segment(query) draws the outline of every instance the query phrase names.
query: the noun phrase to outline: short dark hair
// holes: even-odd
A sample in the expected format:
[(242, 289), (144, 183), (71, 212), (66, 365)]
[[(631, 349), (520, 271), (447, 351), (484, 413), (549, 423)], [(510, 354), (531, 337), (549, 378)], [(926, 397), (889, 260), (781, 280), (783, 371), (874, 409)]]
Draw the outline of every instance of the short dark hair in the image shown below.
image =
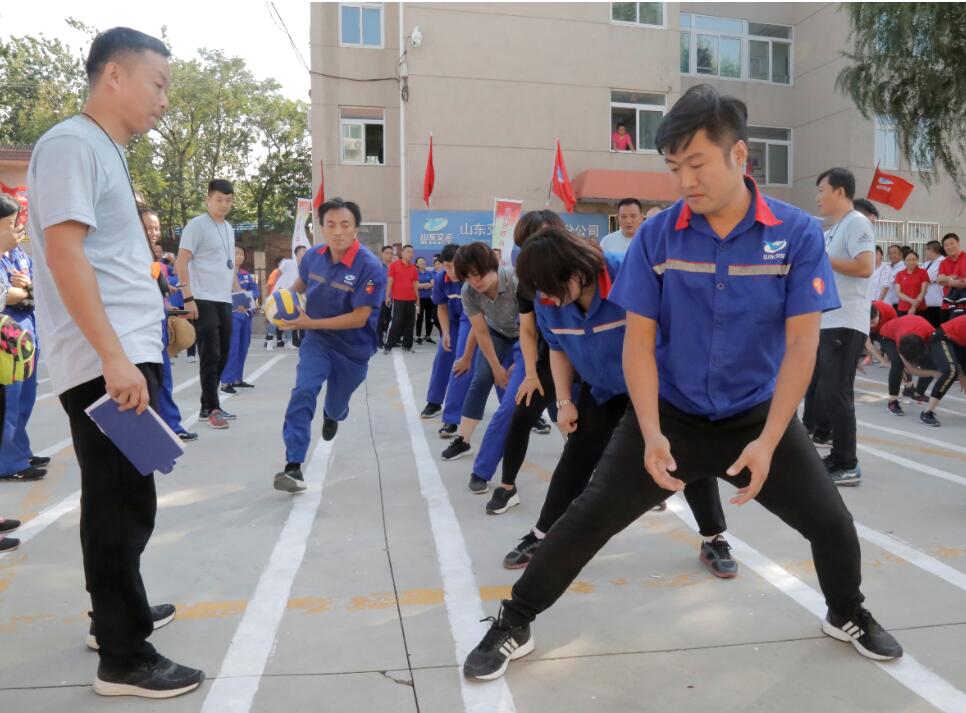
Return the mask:
[(217, 192), (227, 195), (234, 195), (234, 191), (233, 184), (229, 181), (225, 179), (212, 179), (208, 185), (208, 195), (210, 196), (212, 193)]
[(622, 207), (627, 206), (633, 205), (637, 206), (639, 210), (643, 213), (643, 206), (640, 200), (632, 197), (628, 197), (620, 200), (617, 205), (618, 212)]
[(346, 209), (354, 216), (356, 228), (361, 224), (362, 218), (361, 210), (356, 203), (349, 201), (345, 201), (340, 197), (333, 197), (322, 204), (318, 210), (318, 218), (320, 223), (324, 222), (324, 217), (326, 213), (332, 210)]
[(907, 251), (904, 252), (904, 258), (909, 256), (910, 254), (915, 256), (918, 260), (920, 256), (917, 251), (913, 248), (909, 247)]
[(903, 259), (912, 251), (911, 247), (907, 245), (902, 245), (900, 249)]
[(387, 250), (393, 250), (393, 247), (390, 245), (385, 245), (381, 248), (381, 252), (385, 252)]
[(706, 84), (700, 84), (692, 87), (680, 97), (659, 124), (655, 139), (657, 149), (660, 154), (674, 153), (688, 146), (698, 132), (704, 129), (710, 141), (728, 150), (737, 140), (748, 141), (747, 123), (748, 112), (745, 103), (736, 97), (720, 95), (714, 87)]
[(855, 209), (867, 215), (870, 215), (879, 218), (880, 214), (878, 209), (872, 202), (865, 198), (860, 197), (854, 199), (853, 204)]
[(930, 249), (934, 252), (941, 256), (945, 256), (945, 252), (941, 243), (937, 240), (933, 240), (926, 243), (925, 248)]
[(458, 279), (463, 282), (472, 274), (483, 276), (491, 272), (497, 272), (499, 268), (499, 263), (489, 246), (482, 242), (478, 241), (459, 247), (454, 259), (454, 268)]
[(626, 126), (625, 122), (618, 122), (615, 128), (617, 128), (624, 127), (626, 130)]
[(880, 317), (879, 311), (874, 302), (870, 305), (870, 320)]
[(513, 241), (516, 246), (522, 247), (526, 240), (531, 236), (544, 227), (548, 226), (552, 226), (560, 228), (565, 228), (566, 226), (562, 218), (555, 212), (548, 209), (529, 211), (520, 218), (514, 230)]
[(892, 248), (895, 248), (902, 252), (902, 246), (898, 244), (890, 244), (887, 249), (887, 250), (891, 251)]
[(299, 245), (294, 248), (293, 253), (294, 256), (297, 256), (300, 250), (305, 251), (307, 251), (308, 248), (304, 245)]
[(926, 352), (926, 345), (924, 340), (919, 336), (915, 334), (907, 334), (901, 338), (898, 346), (898, 350), (901, 356), (908, 362), (914, 366), (919, 366)]
[(606, 268), (602, 250), (596, 242), (582, 239), (565, 229), (554, 227), (545, 227), (529, 238), (517, 258), (516, 269), (517, 278), (526, 291), (539, 291), (544, 294), (564, 301), (568, 295), (568, 284), (573, 277), (578, 277), (581, 288), (585, 288), (596, 281), (601, 271)]
[(953, 232), (949, 232), (943, 236), (942, 240), (943, 244), (947, 239), (952, 239), (959, 243), (960, 241), (959, 236)]
[(19, 213), (20, 207), (19, 203), (7, 194), (0, 193), (0, 220)]
[(445, 245), (439, 255), (439, 259), (444, 263), (453, 261), (459, 248), (456, 244), (449, 244)]
[(855, 178), (851, 171), (845, 168), (835, 167), (826, 170), (817, 177), (816, 184), (817, 187), (823, 179), (826, 179), (829, 185), (833, 190), (842, 188), (847, 199), (853, 200), (855, 193)]
[(144, 215), (153, 215), (156, 217), (160, 217), (156, 210), (146, 207), (141, 207), (138, 211), (139, 217), (143, 220)]
[(875, 248), (877, 254), (884, 254), (883, 247), (882, 249), (881, 245), (876, 245)]
[(167, 59), (171, 56), (170, 51), (162, 41), (154, 37), (127, 27), (116, 27), (100, 33), (93, 40), (86, 60), (85, 67), (89, 83), (93, 84), (107, 64), (121, 54), (148, 51), (154, 52)]
[(415, 250), (415, 247), (411, 244), (407, 244), (402, 246), (402, 250), (404, 250), (408, 248), (411, 249)]

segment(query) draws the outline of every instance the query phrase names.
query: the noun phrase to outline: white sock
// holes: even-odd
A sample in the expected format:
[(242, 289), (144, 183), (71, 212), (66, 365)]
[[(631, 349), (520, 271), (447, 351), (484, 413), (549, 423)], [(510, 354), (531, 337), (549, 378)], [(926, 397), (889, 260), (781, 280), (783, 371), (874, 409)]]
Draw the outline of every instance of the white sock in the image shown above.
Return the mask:
[(725, 533), (723, 532), (709, 537), (703, 537), (703, 542), (709, 543), (720, 537), (723, 538)]
[(540, 531), (535, 527), (534, 526), (531, 531), (534, 536), (539, 540), (541, 540), (545, 538), (546, 534)]

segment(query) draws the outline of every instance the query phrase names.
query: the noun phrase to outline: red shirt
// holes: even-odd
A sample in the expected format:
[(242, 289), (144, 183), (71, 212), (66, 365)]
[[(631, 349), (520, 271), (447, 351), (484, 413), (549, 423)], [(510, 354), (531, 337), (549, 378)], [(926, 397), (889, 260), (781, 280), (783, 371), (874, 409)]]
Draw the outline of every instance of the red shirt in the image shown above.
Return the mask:
[[(963, 278), (966, 278), (966, 251), (962, 251), (955, 262), (947, 256), (940, 264), (938, 274)], [(944, 295), (949, 296), (951, 289), (948, 285), (944, 287)], [(949, 309), (950, 305), (943, 303), (943, 309)]]
[(418, 268), (413, 264), (407, 264), (402, 260), (397, 260), (390, 265), (388, 271), (388, 278), (392, 278), (391, 297), (393, 301), (410, 301), (415, 302), (417, 299), (417, 294), (413, 283), (418, 281)]
[(966, 348), (966, 314), (946, 321), (941, 327), (947, 338), (956, 345), (962, 348)]
[(885, 324), (897, 318), (897, 314), (894, 308), (888, 303), (880, 301), (873, 301), (872, 304), (877, 310), (879, 314), (879, 322), (873, 333), (879, 333)]
[[(927, 270), (918, 267), (912, 274), (906, 269), (902, 270), (896, 275), (895, 282), (897, 289), (901, 290), (903, 294), (911, 298), (918, 298), (923, 284), (928, 285), (930, 281)], [(900, 299), (898, 306), (898, 311), (908, 311), (913, 306), (910, 302)]]
[(892, 340), (898, 345), (903, 337), (910, 334), (914, 334), (926, 341), (933, 335), (935, 329), (927, 320), (920, 316), (916, 315), (907, 315), (891, 321), (880, 329), (880, 335), (884, 338)]

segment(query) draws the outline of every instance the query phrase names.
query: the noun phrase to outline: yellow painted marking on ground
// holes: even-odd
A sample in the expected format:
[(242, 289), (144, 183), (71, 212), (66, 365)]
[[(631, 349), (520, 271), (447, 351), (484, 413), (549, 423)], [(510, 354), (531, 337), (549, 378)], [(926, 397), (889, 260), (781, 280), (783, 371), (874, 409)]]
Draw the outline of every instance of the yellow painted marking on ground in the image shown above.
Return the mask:
[(590, 594), (596, 592), (597, 586), (591, 583), (577, 580), (571, 584), (567, 591), (572, 593), (583, 594)]
[(529, 473), (546, 482), (550, 482), (552, 478), (552, 471), (549, 470), (537, 464), (530, 461), (525, 461), (521, 466), (521, 471)]
[(176, 604), (178, 620), (194, 620), (227, 618), (242, 614), (247, 606), (247, 600), (226, 600), (222, 601), (199, 602), (191, 604)]
[(932, 550), (934, 556), (942, 558), (954, 558), (966, 556), (966, 549), (961, 548), (940, 546)]
[(627, 580), (623, 578), (619, 578), (617, 579), (611, 580), (611, 582), (610, 583), (616, 586), (624, 586), (628, 584)]
[(504, 599), (509, 599), (511, 595), (511, 590), (512, 588), (509, 584), (504, 586), (480, 586), (480, 596), (482, 601), (501, 601)]
[(862, 443), (887, 446), (906, 451), (952, 459), (960, 460), (966, 462), (966, 454), (962, 454), (936, 447), (914, 445), (876, 437), (863, 435), (858, 437), (858, 441)]
[(289, 610), (300, 611), (309, 614), (314, 614), (331, 611), (334, 600), (332, 597), (303, 597), (301, 598), (295, 598), (290, 600), (287, 607)]

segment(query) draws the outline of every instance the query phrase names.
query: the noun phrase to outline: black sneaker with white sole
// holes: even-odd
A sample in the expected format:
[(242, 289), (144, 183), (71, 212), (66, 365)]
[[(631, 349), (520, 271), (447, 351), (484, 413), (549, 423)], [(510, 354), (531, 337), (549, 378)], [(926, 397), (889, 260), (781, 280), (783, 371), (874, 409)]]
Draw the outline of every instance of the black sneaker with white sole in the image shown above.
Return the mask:
[(817, 447), (822, 448), (832, 448), (833, 442), (831, 435), (813, 434), (812, 439), (813, 444)]
[(542, 435), (546, 435), (550, 433), (552, 429), (551, 425), (544, 417), (540, 417), (537, 422), (532, 428), (532, 432)]
[(294, 464), (287, 464), (285, 469), (281, 472), (277, 473), (274, 478), (274, 488), (280, 491), (292, 493), (296, 493), (304, 491), (306, 487), (300, 467)]
[(737, 576), (738, 570), (738, 563), (731, 555), (730, 545), (722, 535), (719, 535), (712, 540), (703, 542), (701, 546), (699, 558), (714, 576), (721, 578), (733, 578)]
[[(156, 630), (166, 625), (175, 619), (176, 613), (176, 609), (174, 605), (170, 604), (163, 604), (150, 607), (153, 628)], [(88, 635), (86, 641), (87, 648), (96, 651), (100, 649), (95, 635), (93, 617), (92, 613), (88, 611), (88, 615), (91, 621)]]
[(928, 426), (935, 427), (940, 427), (941, 423), (938, 419), (933, 411), (925, 410), (920, 415), (920, 421), (924, 424)]
[(471, 453), (472, 449), (470, 443), (463, 439), (463, 437), (457, 435), (450, 444), (443, 452), (441, 456), (444, 461), (450, 461), (455, 460)]
[(839, 615), (829, 610), (821, 628), (825, 634), (840, 641), (851, 643), (858, 652), (868, 658), (881, 661), (897, 659), (903, 655), (903, 649), (896, 639), (875, 620), (869, 611), (862, 607), (857, 607), (853, 613), (847, 616)]
[(234, 395), (238, 393), (234, 386), (230, 384), (222, 384), (220, 390), (222, 393)]
[(901, 406), (900, 402), (897, 400), (891, 400), (888, 404), (888, 412), (895, 416), (904, 416), (904, 411)]
[(510, 508), (520, 504), (520, 499), (517, 490), (515, 486), (509, 489), (502, 487), (495, 488), (492, 496), (486, 506), (486, 513), (490, 515), (497, 515), (505, 513)]
[(453, 438), (457, 435), (458, 431), (458, 424), (444, 424), (438, 431), (439, 437), (443, 439), (449, 439)]
[(501, 677), (507, 669), (509, 661), (521, 658), (534, 650), (534, 641), (529, 626), (512, 626), (503, 620), (502, 608), (498, 618), (490, 617), (481, 621), (492, 623), (490, 628), (479, 644), (468, 655), (463, 666), (464, 677), (480, 680), (492, 680)]
[(165, 699), (185, 694), (198, 688), (206, 677), (203, 671), (180, 665), (158, 654), (154, 654), (152, 658), (133, 667), (121, 669), (107, 664), (102, 660), (99, 666), (93, 688), (96, 693), (103, 696), (134, 696), (155, 699)]
[(512, 550), (504, 557), (503, 564), (504, 568), (509, 569), (520, 569), (526, 567), (532, 558), (541, 541), (531, 530), (521, 540), (516, 547)]
[(475, 494), (485, 494), (489, 489), (489, 481), (472, 473), (468, 486), (471, 492)]
[(431, 419), (438, 415), (442, 410), (442, 406), (439, 404), (431, 403), (427, 403), (427, 404), (420, 414), (421, 419)]

